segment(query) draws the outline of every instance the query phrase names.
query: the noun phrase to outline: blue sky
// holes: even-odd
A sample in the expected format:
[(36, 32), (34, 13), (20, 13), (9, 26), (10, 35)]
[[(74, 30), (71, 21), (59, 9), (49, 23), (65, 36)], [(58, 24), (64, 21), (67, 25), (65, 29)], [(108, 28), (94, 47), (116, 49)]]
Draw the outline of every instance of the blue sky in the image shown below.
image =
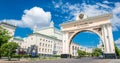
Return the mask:
[[(111, 19), (111, 22), (113, 26), (113, 34), (115, 42), (119, 45), (120, 45), (120, 4), (119, 0), (62, 0), (64, 1), (60, 0), (0, 0), (0, 21), (6, 21), (12, 24), (14, 24), (18, 26), (15, 32), (15, 37), (27, 37), (28, 34), (32, 33), (32, 30), (35, 25), (39, 26), (37, 27), (39, 28), (49, 26), (50, 21), (54, 21), (55, 25), (55, 27), (60, 28), (59, 24), (64, 23), (62, 22), (70, 21), (74, 20), (75, 16), (79, 13), (84, 13), (90, 17), (99, 15), (111, 12), (113, 13), (113, 19)], [(86, 33), (83, 32), (79, 34), (74, 38), (73, 39), (74, 42), (78, 42), (80, 44), (84, 46), (95, 46), (100, 41), (99, 37), (96, 34)], [(93, 39), (94, 37), (94, 40), (90, 40)]]

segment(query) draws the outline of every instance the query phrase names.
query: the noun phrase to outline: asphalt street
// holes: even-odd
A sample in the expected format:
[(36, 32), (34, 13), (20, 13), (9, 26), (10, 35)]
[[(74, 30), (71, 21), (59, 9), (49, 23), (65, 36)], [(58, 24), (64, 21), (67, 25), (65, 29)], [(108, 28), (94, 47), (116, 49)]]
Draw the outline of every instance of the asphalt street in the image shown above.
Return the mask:
[(120, 60), (118, 59), (103, 59), (89, 58), (82, 58), (80, 59), (64, 59), (50, 60), (44, 60), (30, 61), (2, 61), (4, 62), (0, 61), (0, 63), (120, 63)]

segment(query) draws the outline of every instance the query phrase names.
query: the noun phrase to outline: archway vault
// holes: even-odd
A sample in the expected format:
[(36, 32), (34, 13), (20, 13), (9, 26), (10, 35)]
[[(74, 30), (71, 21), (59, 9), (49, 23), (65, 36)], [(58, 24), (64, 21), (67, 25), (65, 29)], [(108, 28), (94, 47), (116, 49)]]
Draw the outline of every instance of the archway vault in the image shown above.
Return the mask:
[(90, 29), (78, 30), (73, 32), (69, 32), (69, 39), (70, 41), (69, 41), (71, 44), (71, 40), (72, 40), (74, 36), (81, 32), (85, 31), (89, 31), (94, 33), (98, 35), (102, 41), (102, 38), (103, 40), (102, 33), (99, 29), (102, 29), (100, 28), (97, 29), (93, 30), (95, 29)]
[(112, 28), (112, 24), (111, 26), (110, 19), (112, 18), (112, 14), (110, 13), (108, 14), (106, 14), (98, 16), (88, 18), (74, 21), (64, 23), (59, 26), (61, 26), (61, 30), (63, 33), (63, 54), (70, 54), (70, 44), (73, 37), (78, 33), (84, 31), (90, 31), (98, 35), (102, 41), (104, 45), (104, 50), (105, 48), (104, 53), (108, 55), (109, 54), (115, 54), (114, 41), (113, 42)]

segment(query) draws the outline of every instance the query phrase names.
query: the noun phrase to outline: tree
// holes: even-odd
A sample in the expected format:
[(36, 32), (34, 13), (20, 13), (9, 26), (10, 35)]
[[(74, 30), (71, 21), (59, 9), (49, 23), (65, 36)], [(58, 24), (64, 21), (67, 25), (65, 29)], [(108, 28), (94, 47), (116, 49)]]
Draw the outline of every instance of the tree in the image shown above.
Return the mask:
[(120, 56), (120, 48), (119, 50), (115, 44), (115, 52), (117, 56)]
[(8, 42), (11, 37), (6, 29), (3, 29), (0, 25), (0, 46), (3, 44)]
[(16, 53), (13, 52), (17, 49), (18, 45), (17, 43), (13, 42), (9, 42), (7, 43), (6, 43), (1, 46), (2, 54), (4, 56), (8, 56), (8, 60), (11, 60), (11, 56)]
[(86, 55), (86, 52), (81, 50), (78, 50), (77, 52), (80, 58), (81, 57), (82, 57)]
[[(8, 32), (8, 31), (4, 29), (0, 26), (0, 53), (1, 51), (2, 53), (1, 47), (3, 44), (8, 42), (11, 37)], [(1, 57), (1, 53), (0, 54), (0, 59)]]
[(102, 50), (99, 48), (95, 48), (93, 51), (92, 55), (96, 57), (100, 56), (102, 54)]

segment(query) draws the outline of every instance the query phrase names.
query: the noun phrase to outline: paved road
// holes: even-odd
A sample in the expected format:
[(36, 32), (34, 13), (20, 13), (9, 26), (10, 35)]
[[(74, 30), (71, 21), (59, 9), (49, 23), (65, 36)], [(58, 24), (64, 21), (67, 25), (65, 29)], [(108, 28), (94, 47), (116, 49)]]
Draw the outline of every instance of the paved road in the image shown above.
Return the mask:
[(17, 61), (7, 62), (3, 62), (1, 61), (0, 63), (120, 63), (120, 59), (115, 60), (117, 59), (102, 59), (88, 58), (82, 58), (80, 59), (65, 59), (51, 60), (46, 60), (32, 61)]

